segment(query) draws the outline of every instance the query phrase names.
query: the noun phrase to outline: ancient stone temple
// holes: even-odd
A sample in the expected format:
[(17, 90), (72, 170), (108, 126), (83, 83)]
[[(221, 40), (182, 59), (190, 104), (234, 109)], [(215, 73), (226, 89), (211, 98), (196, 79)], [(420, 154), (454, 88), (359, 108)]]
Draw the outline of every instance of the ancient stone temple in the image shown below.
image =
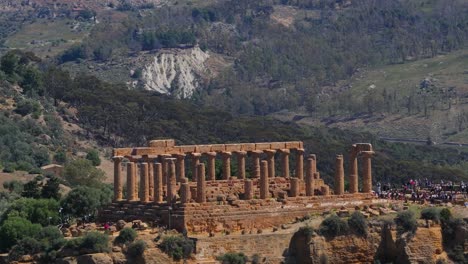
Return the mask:
[[(262, 228), (277, 225), (308, 214), (334, 208), (361, 205), (373, 202), (371, 160), (373, 152), (370, 144), (356, 144), (352, 146), (349, 180), (350, 184), (349, 193), (344, 190), (344, 175), (343, 156), (337, 154), (334, 189), (325, 184), (317, 168), (317, 155), (307, 153), (303, 147), (303, 142), (286, 142), (192, 145), (175, 146), (175, 140), (152, 140), (147, 147), (114, 149), (114, 203), (99, 212), (101, 220), (109, 221), (122, 219), (154, 221), (181, 230), (192, 232), (216, 232), (222, 230), (238, 230), (248, 228)], [(358, 193), (358, 170), (357, 159), (361, 155), (364, 162), (362, 193)], [(216, 163), (221, 163), (222, 172), (216, 174)]]

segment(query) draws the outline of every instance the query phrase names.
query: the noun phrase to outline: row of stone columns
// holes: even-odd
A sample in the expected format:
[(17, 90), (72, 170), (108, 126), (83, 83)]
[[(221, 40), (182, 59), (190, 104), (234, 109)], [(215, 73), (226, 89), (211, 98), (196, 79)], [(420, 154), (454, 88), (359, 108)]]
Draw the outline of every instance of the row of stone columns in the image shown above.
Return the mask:
[[(176, 182), (181, 182), (185, 177), (185, 154), (177, 154), (173, 155), (167, 154), (163, 154), (158, 157), (158, 160), (161, 165), (162, 181), (162, 185), (166, 185), (169, 173), (170, 167), (169, 163), (174, 163), (176, 168)], [(261, 154), (265, 153), (267, 157), (267, 163), (268, 177), (275, 177), (275, 156), (276, 150), (266, 150), (264, 151), (251, 151), (253, 162), (253, 178), (260, 178), (261, 174), (260, 161)], [(191, 153), (193, 181), (198, 181), (198, 167), (202, 156), (206, 156), (208, 165), (208, 180), (212, 181), (215, 180), (215, 163), (217, 152), (208, 152), (206, 153)], [(152, 197), (156, 196), (155, 191), (156, 186), (154, 178), (156, 174), (155, 166), (153, 162), (148, 162), (142, 166), (140, 174), (141, 178), (140, 183), (140, 190), (143, 185), (148, 185), (148, 196)], [(124, 157), (114, 157), (114, 198), (118, 201), (123, 199), (122, 186), (121, 164)], [(134, 200), (137, 198), (130, 195), (138, 192), (137, 181), (135, 177), (137, 170), (135, 163), (130, 162), (127, 168), (127, 189), (129, 193), (127, 199)], [(233, 153), (237, 155), (238, 171), (238, 178), (242, 179), (246, 178), (245, 168), (247, 151), (238, 151)], [(223, 160), (223, 179), (228, 180), (231, 176), (231, 162), (232, 152), (221, 152), (221, 156)], [(289, 166), (290, 149), (280, 149), (282, 168), (282, 176), (287, 178), (290, 177)], [(304, 149), (297, 149), (296, 166), (296, 177), (303, 181), (303, 163)], [(143, 158), (149, 161), (147, 156)], [(141, 199), (145, 197), (138, 197)]]
[[(371, 159), (374, 152), (372, 151), (363, 151), (359, 152), (362, 154), (364, 164), (363, 167), (363, 193), (370, 193), (372, 190), (372, 180)], [(344, 194), (344, 174), (343, 155), (337, 155), (335, 165), (335, 183), (334, 194), (339, 195)], [(357, 152), (352, 152), (351, 156), (349, 180), (349, 193), (358, 193), (358, 173)]]

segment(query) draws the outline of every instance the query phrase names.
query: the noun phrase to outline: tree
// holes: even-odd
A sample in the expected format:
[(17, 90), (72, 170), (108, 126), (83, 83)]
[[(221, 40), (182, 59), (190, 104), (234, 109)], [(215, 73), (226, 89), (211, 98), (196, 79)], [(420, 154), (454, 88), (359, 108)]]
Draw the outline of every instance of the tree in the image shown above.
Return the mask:
[(15, 200), (9, 207), (5, 213), (9, 217), (14, 216), (18, 216), (25, 219), (29, 220), (33, 223), (37, 223), (46, 226), (52, 224), (57, 224), (59, 221), (59, 205), (58, 201), (51, 199), (42, 199), (24, 198), (20, 198), (22, 199)]
[(97, 188), (93, 188), (85, 186), (79, 186), (71, 191), (64, 199), (61, 203), (65, 213), (75, 217), (82, 217), (89, 214), (93, 215), (99, 207), (110, 202), (112, 196), (107, 192)]
[(39, 187), (39, 183), (35, 180), (32, 180), (25, 184), (23, 189), (22, 196), (28, 198), (39, 198), (41, 195), (41, 191)]
[(60, 193), (60, 180), (56, 177), (52, 176), (43, 187), (41, 193), (41, 197), (47, 199), (51, 198), (54, 199), (59, 200), (61, 196)]
[(9, 52), (1, 58), (0, 63), (0, 69), (8, 75), (11, 75), (16, 72), (16, 70), (18, 66), (19, 60), (17, 56), (12, 52)]
[(4, 189), (6, 189), (10, 192), (17, 193), (19, 194), (22, 193), (24, 186), (24, 185), (21, 181), (15, 180), (11, 180), (13, 181), (5, 182), (3, 184)]
[(34, 224), (30, 221), (21, 217), (16, 216), (12, 217), (8, 217), (3, 223), (0, 227), (0, 251), (4, 252), (8, 250), (20, 240), (26, 237), (33, 237), (41, 231), (41, 226), (38, 224)]
[(88, 186), (97, 186), (101, 183), (105, 176), (103, 171), (94, 167), (91, 160), (83, 159), (77, 159), (65, 165), (64, 172), (64, 178), (73, 186), (81, 185)]
[(72, 81), (68, 72), (62, 70), (55, 67), (51, 67), (45, 72), (44, 77), (44, 81), (46, 93), (54, 99), (54, 105), (57, 106), (58, 104), (58, 100), (62, 100), (68, 87), (72, 86)]
[(98, 166), (102, 163), (101, 162), (99, 155), (99, 152), (97, 150), (93, 149), (94, 150), (90, 150), (87, 154), (86, 159), (90, 160), (92, 162), (93, 166)]

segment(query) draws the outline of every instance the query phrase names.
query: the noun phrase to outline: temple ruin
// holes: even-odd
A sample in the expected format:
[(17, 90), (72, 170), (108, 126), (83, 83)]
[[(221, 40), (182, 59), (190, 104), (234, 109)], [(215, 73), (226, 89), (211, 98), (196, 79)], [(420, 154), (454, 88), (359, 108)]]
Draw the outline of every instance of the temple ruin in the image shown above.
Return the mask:
[[(326, 210), (365, 205), (376, 202), (372, 193), (372, 181), (371, 160), (373, 152), (371, 144), (361, 143), (352, 145), (351, 160), (349, 174), (349, 193), (344, 190), (345, 176), (342, 155), (336, 155), (335, 184), (333, 189), (323, 182), (317, 169), (317, 157), (313, 154), (306, 155), (301, 141), (285, 142), (196, 145), (175, 146), (175, 140), (151, 140), (148, 147), (114, 149), (114, 202), (98, 214), (102, 221), (115, 221), (120, 219), (153, 221), (177, 229), (195, 233), (259, 229), (275, 226), (312, 213), (319, 213)], [(359, 194), (358, 177), (358, 156), (362, 157), (364, 170), (362, 174), (362, 192)], [(236, 165), (234, 171), (231, 164), (233, 158)], [(290, 162), (295, 164), (291, 171)], [(123, 172), (127, 173), (124, 181)]]

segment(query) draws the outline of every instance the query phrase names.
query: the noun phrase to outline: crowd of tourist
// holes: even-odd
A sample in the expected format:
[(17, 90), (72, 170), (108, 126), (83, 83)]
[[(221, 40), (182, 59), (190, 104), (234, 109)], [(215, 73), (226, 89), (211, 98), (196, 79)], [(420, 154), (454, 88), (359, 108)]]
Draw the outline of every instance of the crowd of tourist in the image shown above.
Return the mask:
[(427, 201), (433, 203), (438, 201), (445, 202), (452, 202), (457, 198), (466, 199), (468, 195), (468, 187), (466, 183), (462, 181), (458, 183), (451, 181), (446, 181), (434, 182), (427, 179), (422, 180), (412, 179), (398, 187), (389, 183), (382, 185), (379, 181), (376, 185), (376, 195), (380, 197), (395, 200), (409, 200), (414, 202), (419, 201)]

